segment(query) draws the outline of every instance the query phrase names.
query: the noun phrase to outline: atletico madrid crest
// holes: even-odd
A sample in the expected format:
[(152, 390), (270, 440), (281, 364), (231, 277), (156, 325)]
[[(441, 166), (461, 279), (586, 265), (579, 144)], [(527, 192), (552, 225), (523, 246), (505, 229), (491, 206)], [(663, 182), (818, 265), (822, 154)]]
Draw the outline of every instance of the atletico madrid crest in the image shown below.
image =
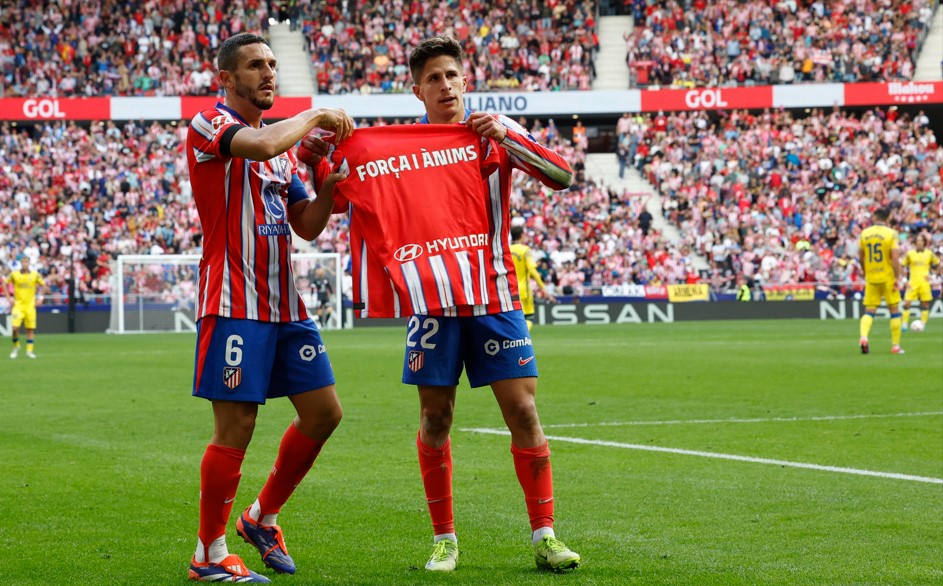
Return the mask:
[(413, 372), (417, 372), (423, 367), (424, 363), (424, 351), (411, 350), (408, 354), (407, 361), (408, 368)]
[(242, 381), (241, 367), (224, 367), (223, 372), (223, 381), (225, 386), (232, 390), (236, 388)]

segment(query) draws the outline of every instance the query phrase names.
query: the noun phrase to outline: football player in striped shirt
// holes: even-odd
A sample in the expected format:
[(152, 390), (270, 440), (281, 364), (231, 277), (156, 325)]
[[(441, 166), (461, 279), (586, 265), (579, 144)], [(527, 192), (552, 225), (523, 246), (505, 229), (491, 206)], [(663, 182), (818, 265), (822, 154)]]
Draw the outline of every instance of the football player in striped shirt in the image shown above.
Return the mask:
[[(477, 304), (441, 307), (433, 313), (417, 313), (408, 319), (402, 382), (417, 386), (420, 400), (420, 427), (416, 441), (422, 478), (433, 527), (434, 541), (432, 554), (425, 567), (431, 571), (454, 571), (459, 549), (453, 514), (451, 441), (450, 437), (457, 387), (463, 368), (472, 387), (490, 386), (511, 432), (511, 454), (528, 513), (537, 566), (558, 571), (579, 567), (581, 557), (554, 536), (554, 499), (549, 446), (541, 427), (535, 403), (537, 376), (536, 359), (518, 295), (518, 285), (509, 244), (511, 173), (515, 168), (529, 174), (554, 190), (566, 189), (572, 183), (572, 171), (561, 155), (540, 145), (525, 129), (505, 116), (467, 112), (463, 98), (467, 83), (462, 67), (462, 46), (449, 37), (428, 37), (410, 53), (409, 64), (414, 81), (413, 92), (427, 110), (420, 123), (462, 124), (498, 144), (500, 159), (496, 169), (484, 179), (484, 203), (490, 215), (490, 232), (486, 239), (493, 262), (486, 264), (487, 289), (495, 289), (494, 295)], [(314, 156), (302, 155), (302, 162), (319, 167), (316, 174), (322, 175), (329, 146), (315, 137), (306, 137), (299, 152), (310, 151)], [(391, 285), (388, 279), (374, 279), (367, 273), (363, 276), (370, 291), (366, 308), (369, 316), (369, 299), (387, 294)], [(440, 282), (423, 282), (421, 306), (437, 307)], [(430, 205), (414, 210), (414, 214), (445, 214), (436, 204), (437, 187), (427, 189)], [(410, 230), (408, 225), (388, 217), (388, 233)], [(463, 283), (463, 274), (440, 275), (441, 280)], [(435, 257), (430, 253), (422, 256), (423, 262), (431, 263)], [(353, 227), (357, 210), (355, 204), (350, 214)], [(463, 215), (465, 207), (448, 212)], [(360, 247), (352, 246), (352, 254), (357, 254)]]
[[(198, 328), (193, 395), (211, 400), (215, 431), (202, 459), (199, 508), (200, 512), (197, 548), (190, 565), (189, 578), (202, 581), (269, 582), (268, 578), (249, 570), (238, 556), (229, 552), (224, 536), (240, 481), (242, 460), (252, 437), (259, 406), (272, 398), (287, 396), (298, 413), (285, 432), (272, 470), (256, 499), (236, 521), (237, 533), (258, 549), (265, 564), (280, 574), (296, 572), (277, 521), (278, 512), (304, 477), (343, 415), (335, 390), (335, 379), (321, 338), (295, 287), (290, 263), (291, 227), (302, 237), (312, 239), (323, 229), (325, 200), (308, 200), (290, 148), (315, 127), (335, 130), (339, 137), (349, 136), (354, 122), (341, 110), (312, 109), (271, 125), (262, 124), (263, 113), (274, 104), (276, 88), (276, 58), (263, 37), (246, 33), (234, 35), (221, 44), (217, 57), (220, 82), (227, 92), (224, 101), (195, 115), (188, 130), (187, 153), (190, 178), (204, 236), (198, 291)], [(330, 175), (326, 187), (342, 177)]]

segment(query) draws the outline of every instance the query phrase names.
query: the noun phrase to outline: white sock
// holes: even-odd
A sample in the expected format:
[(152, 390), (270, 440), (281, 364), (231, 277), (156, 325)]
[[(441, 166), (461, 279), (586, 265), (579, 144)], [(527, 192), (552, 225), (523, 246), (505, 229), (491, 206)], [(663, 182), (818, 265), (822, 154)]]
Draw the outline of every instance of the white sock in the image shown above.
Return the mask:
[(532, 532), (532, 544), (535, 545), (545, 536), (555, 537), (554, 529), (551, 527), (542, 527)]
[(258, 498), (250, 507), (248, 513), (249, 518), (257, 522), (259, 521), (261, 514), (261, 506)]
[(269, 526), (273, 526), (277, 524), (277, 517), (278, 513), (274, 513), (265, 515), (261, 515), (261, 506), (258, 499), (249, 508), (248, 516), (254, 521), (255, 521), (262, 525)]
[(452, 540), (453, 542), (457, 543), (457, 538), (456, 534), (452, 533), (446, 534), (439, 534), (434, 536), (434, 544), (446, 539)]
[(224, 534), (210, 543), (207, 549), (199, 538), (194, 558), (197, 563), (204, 563), (208, 561), (211, 563), (218, 563), (225, 559), (229, 554)]

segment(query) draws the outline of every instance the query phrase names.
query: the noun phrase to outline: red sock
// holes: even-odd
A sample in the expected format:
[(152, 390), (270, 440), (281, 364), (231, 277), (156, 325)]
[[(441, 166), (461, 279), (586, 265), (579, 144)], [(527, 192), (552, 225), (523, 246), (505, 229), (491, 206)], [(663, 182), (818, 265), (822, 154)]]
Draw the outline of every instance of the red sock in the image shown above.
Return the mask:
[(322, 448), (325, 442), (312, 439), (304, 435), (291, 423), (283, 436), (275, 463), (267, 480), (258, 497), (261, 510), (261, 515), (276, 514), (285, 503), (309, 471)]
[(511, 443), (511, 449), (516, 473), (524, 493), (526, 505), (532, 529), (536, 530), (543, 527), (553, 527), (554, 516), (552, 470), (550, 460), (549, 444), (545, 443), (541, 446), (530, 448), (520, 448)]
[(454, 534), (454, 525), (452, 487), (452, 463), (450, 438), (440, 449), (432, 448), (424, 445), (417, 434), (417, 445), (420, 470), (435, 535)]
[(205, 548), (216, 539), (224, 535), (233, 505), (241, 475), (240, 470), (245, 454), (243, 450), (211, 444), (206, 447), (200, 470), (199, 538)]

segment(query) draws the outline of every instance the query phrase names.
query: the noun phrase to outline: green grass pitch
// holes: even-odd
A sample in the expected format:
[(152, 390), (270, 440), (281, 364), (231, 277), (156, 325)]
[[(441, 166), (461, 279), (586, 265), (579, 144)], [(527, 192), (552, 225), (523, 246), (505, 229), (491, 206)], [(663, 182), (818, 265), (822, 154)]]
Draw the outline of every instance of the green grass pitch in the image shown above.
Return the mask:
[[(346, 414), (343, 423), (279, 518), (299, 570), (295, 576), (274, 576), (229, 525), (229, 548), (279, 584), (555, 584), (941, 584), (943, 578), (943, 323), (931, 320), (926, 333), (904, 333), (905, 356), (890, 355), (887, 320), (876, 321), (870, 356), (859, 354), (856, 321), (725, 322), (536, 328), (534, 338), (541, 375), (537, 403), (553, 453), (558, 536), (584, 557), (584, 567), (567, 575), (542, 574), (534, 568), (524, 501), (514, 474), (507, 436), (468, 431), (473, 428), (503, 429), (502, 418), (489, 389), (460, 388), (453, 434), (455, 515), (462, 554), (453, 575), (429, 575), (421, 569), (431, 549), (431, 533), (415, 456), (418, 403), (415, 390), (400, 383), (403, 331), (395, 328), (324, 332)], [(197, 533), (198, 464), (212, 429), (210, 404), (190, 397), (194, 336), (41, 335), (36, 360), (0, 358), (0, 584), (184, 584)], [(245, 461), (235, 512), (253, 502), (273, 462), (279, 438), (293, 415), (288, 400), (276, 400), (261, 409), (254, 440)], [(694, 454), (640, 450), (639, 446), (756, 458), (740, 462)], [(909, 478), (849, 474), (848, 469), (905, 475)], [(830, 469), (798, 468), (790, 463), (819, 465)]]

